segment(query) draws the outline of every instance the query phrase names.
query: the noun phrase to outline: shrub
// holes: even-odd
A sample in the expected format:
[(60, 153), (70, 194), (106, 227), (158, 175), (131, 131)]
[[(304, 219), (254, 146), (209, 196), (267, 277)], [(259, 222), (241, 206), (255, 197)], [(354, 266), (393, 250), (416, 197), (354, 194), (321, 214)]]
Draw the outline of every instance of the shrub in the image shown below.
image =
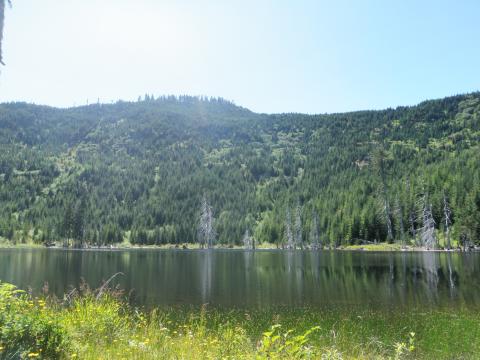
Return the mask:
[(270, 330), (263, 333), (263, 337), (258, 348), (258, 359), (263, 359), (302, 358), (312, 358), (314, 355), (313, 348), (307, 345), (309, 335), (313, 332), (321, 329), (317, 326), (308, 330), (303, 334), (297, 336), (293, 335), (293, 330), (289, 330), (283, 333), (280, 332), (281, 324), (277, 324), (272, 326)]
[(62, 327), (58, 322), (52, 311), (46, 307), (45, 301), (31, 298), (28, 294), (12, 285), (5, 283), (0, 283), (0, 357), (11, 359), (25, 358), (38, 358), (53, 359), (60, 358), (64, 352), (69, 348), (66, 333)]

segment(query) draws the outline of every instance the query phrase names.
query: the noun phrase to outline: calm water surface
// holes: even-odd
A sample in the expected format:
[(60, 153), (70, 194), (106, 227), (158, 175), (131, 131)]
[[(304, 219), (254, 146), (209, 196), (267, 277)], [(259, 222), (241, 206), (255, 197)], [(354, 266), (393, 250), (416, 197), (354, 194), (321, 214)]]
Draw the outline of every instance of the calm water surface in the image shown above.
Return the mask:
[(70, 289), (78, 286), (83, 279), (92, 287), (97, 287), (117, 272), (123, 272), (113, 283), (119, 285), (131, 294), (131, 301), (140, 305), (205, 304), (221, 306), (262, 307), (285, 305), (298, 306), (353, 305), (396, 306), (409, 305), (480, 305), (480, 254), (443, 253), (425, 252), (410, 253), (323, 251), (291, 251), (261, 250), (256, 252), (239, 250), (150, 250), (84, 251), (49, 249), (0, 249), (0, 279), (26, 289), (31, 288), (34, 293), (38, 293), (44, 284), (48, 283), (49, 291), (61, 296)]

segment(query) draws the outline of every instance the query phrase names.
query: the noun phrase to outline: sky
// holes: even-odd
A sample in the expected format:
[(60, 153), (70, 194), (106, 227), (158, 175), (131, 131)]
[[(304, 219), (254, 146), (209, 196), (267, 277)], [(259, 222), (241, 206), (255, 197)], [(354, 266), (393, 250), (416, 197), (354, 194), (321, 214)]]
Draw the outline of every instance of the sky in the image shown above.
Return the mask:
[(274, 113), (286, 112), (325, 113), (413, 105), (424, 100), (480, 90), (480, 0), (421, 0), (318, 0), (314, 1), (290, 0), (203, 0), (41, 0), (12, 0), (12, 8), (6, 10), (3, 53), (6, 65), (0, 69), (0, 102), (21, 101), (65, 107), (100, 101), (135, 100), (141, 95), (183, 94), (222, 97), (257, 112)]

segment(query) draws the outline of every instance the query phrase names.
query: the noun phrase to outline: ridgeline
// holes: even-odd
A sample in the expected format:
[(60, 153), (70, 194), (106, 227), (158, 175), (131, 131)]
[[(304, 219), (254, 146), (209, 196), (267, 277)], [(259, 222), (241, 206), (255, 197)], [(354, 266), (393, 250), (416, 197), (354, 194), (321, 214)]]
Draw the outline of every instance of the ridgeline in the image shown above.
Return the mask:
[(73, 245), (106, 245), (128, 241), (134, 244), (172, 244), (197, 242), (201, 236), (202, 202), (209, 205), (211, 220), (210, 236), (218, 244), (241, 244), (247, 230), (257, 243), (267, 242), (288, 246), (341, 246), (383, 241), (430, 247), (469, 246), (480, 242), (480, 92), (424, 102), (416, 106), (382, 110), (320, 115), (286, 114), (257, 114), (222, 99), (190, 97), (146, 97), (136, 102), (119, 102), (62, 109), (23, 103), (0, 104), (0, 237), (9, 242), (63, 243)]

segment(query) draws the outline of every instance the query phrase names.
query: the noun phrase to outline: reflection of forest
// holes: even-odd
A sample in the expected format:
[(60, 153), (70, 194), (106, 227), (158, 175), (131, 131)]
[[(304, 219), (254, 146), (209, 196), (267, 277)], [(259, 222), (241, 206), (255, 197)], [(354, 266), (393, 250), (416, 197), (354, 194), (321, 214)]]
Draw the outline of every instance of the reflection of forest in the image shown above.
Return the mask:
[(24, 288), (31, 286), (34, 292), (40, 290), (46, 280), (50, 290), (60, 296), (71, 286), (78, 286), (82, 278), (94, 288), (114, 273), (121, 272), (126, 274), (114, 280), (132, 294), (130, 298), (138, 304), (197, 304), (208, 303), (212, 305), (263, 306), (273, 305), (368, 304), (376, 305), (395, 304), (404, 305), (455, 302), (475, 303), (479, 297), (480, 281), (479, 254), (442, 253), (436, 252), (401, 253), (369, 253), (322, 251), (233, 251), (211, 250), (187, 251), (101, 251), (26, 250), (0, 250), (0, 278), (4, 281), (12, 282)]

